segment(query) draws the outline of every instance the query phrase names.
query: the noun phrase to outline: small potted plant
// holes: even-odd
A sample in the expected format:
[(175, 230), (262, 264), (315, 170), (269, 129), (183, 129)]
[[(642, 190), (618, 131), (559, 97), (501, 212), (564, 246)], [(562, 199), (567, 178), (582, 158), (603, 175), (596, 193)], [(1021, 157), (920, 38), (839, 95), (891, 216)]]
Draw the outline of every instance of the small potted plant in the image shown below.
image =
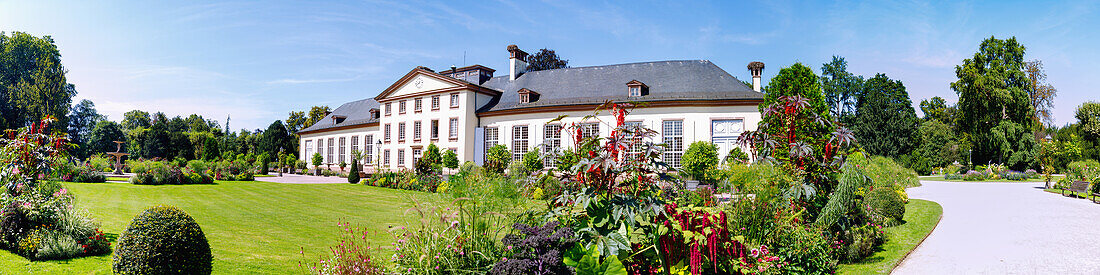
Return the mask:
[(343, 161), (341, 161), (338, 165), (340, 168), (341, 172), (344, 172), (346, 167), (347, 167), (347, 163)]

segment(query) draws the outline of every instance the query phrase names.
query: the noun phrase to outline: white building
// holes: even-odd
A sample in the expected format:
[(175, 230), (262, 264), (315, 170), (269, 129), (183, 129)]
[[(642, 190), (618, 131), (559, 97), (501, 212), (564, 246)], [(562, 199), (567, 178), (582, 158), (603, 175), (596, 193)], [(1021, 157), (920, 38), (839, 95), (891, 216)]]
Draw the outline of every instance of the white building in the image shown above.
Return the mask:
[[(573, 144), (571, 136), (560, 131), (563, 126), (580, 121), (604, 102), (645, 102), (644, 106), (636, 108), (627, 117), (628, 123), (638, 123), (659, 133), (653, 142), (669, 144), (664, 155), (666, 163), (678, 167), (680, 157), (688, 144), (698, 140), (710, 141), (718, 145), (723, 156), (736, 145), (736, 139), (744, 130), (755, 130), (761, 119), (758, 107), (763, 101), (763, 94), (759, 92), (762, 63), (754, 62), (748, 65), (753, 78), (753, 88), (749, 87), (709, 61), (697, 60), (647, 62), (526, 72), (527, 53), (512, 44), (509, 48), (509, 76), (493, 76), (495, 70), (479, 65), (435, 71), (422, 67), (415, 68), (375, 97), (346, 103), (337, 108), (320, 121), (300, 131), (300, 158), (310, 164), (314, 152), (321, 154), (326, 164), (350, 163), (352, 150), (363, 151), (366, 166), (387, 169), (411, 169), (413, 162), (429, 144), (455, 151), (460, 161), (482, 162), (486, 149), (496, 144), (506, 144), (516, 158), (530, 150), (552, 151)], [(608, 136), (612, 130), (605, 124), (590, 124), (584, 130), (585, 135)], [(599, 120), (613, 122), (611, 115), (604, 111)], [(569, 117), (557, 122), (547, 123), (563, 114)]]

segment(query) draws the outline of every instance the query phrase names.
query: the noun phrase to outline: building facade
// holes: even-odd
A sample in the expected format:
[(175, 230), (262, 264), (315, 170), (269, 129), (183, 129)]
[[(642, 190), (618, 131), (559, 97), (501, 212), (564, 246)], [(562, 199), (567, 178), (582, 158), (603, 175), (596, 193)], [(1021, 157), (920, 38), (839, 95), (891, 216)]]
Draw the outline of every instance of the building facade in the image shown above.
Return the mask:
[[(764, 100), (758, 86), (764, 63), (754, 62), (748, 66), (753, 78), (752, 88), (707, 60), (663, 61), (558, 69), (527, 72), (527, 54), (512, 44), (509, 48), (509, 76), (494, 76), (495, 70), (479, 65), (436, 71), (423, 67), (413, 69), (375, 97), (346, 103), (337, 108), (313, 125), (299, 131), (301, 159), (311, 164), (313, 154), (321, 154), (324, 164), (334, 167), (341, 162), (351, 163), (352, 152), (361, 152), (367, 172), (376, 167), (387, 170), (411, 169), (414, 162), (429, 144), (457, 153), (460, 162), (471, 161), (482, 164), (486, 149), (497, 144), (505, 144), (517, 159), (530, 150), (542, 150), (547, 156), (573, 144), (572, 135), (561, 131), (567, 125), (580, 123), (584, 136), (609, 136), (612, 126), (584, 118), (605, 102), (641, 102), (627, 117), (626, 121), (658, 131), (652, 142), (667, 144), (663, 157), (672, 166), (679, 167), (680, 158), (689, 143), (702, 140), (716, 143), (722, 156), (737, 146), (736, 138), (745, 130), (755, 130), (761, 119), (758, 107)], [(604, 112), (595, 116), (599, 121), (614, 121), (610, 114)], [(552, 122), (563, 114), (567, 117)]]

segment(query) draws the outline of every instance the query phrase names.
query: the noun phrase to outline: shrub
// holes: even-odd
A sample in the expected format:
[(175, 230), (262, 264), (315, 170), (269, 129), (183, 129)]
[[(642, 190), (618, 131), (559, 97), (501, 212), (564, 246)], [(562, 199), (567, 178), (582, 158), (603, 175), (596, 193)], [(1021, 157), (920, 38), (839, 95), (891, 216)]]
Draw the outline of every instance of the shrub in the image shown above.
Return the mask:
[(945, 180), (964, 180), (966, 175), (964, 174), (945, 174), (944, 177)]
[(855, 262), (871, 255), (875, 252), (877, 247), (885, 241), (885, 232), (877, 225), (870, 224), (851, 228), (841, 233), (839, 237), (841, 245), (838, 252), (841, 260), (845, 262)]
[(320, 153), (314, 153), (311, 160), (312, 164), (316, 169), (321, 169), (319, 168), (323, 161), (323, 158)]
[(508, 234), (502, 239), (502, 243), (506, 246), (511, 254), (507, 259), (500, 262), (492, 267), (490, 274), (513, 274), (517, 275), (532, 274), (570, 274), (574, 271), (563, 263), (564, 252), (570, 249), (577, 241), (573, 236), (573, 230), (568, 227), (563, 227), (555, 220), (540, 227), (517, 223), (513, 226), (517, 234)]
[(210, 165), (205, 161), (201, 160), (190, 160), (192, 161), (188, 161), (186, 167), (191, 169), (195, 171), (204, 172), (211, 169)]
[(876, 223), (891, 225), (902, 221), (904, 217), (906, 200), (894, 189), (887, 187), (875, 187), (866, 193), (865, 199), (874, 213), (887, 219), (885, 220), (877, 220)]
[(1001, 172), (998, 176), (1002, 179), (1006, 180), (1019, 181), (1023, 181), (1028, 179), (1028, 176), (1026, 174), (1015, 171), (1003, 171), (1005, 172)]
[(352, 160), (352, 165), (347, 178), (349, 183), (356, 184), (360, 181), (359, 174), (359, 167), (357, 158)]
[(477, 199), (457, 199), (453, 204), (454, 208), (433, 206), (428, 204), (414, 203), (414, 211), (408, 211), (415, 215), (411, 220), (417, 222), (403, 227), (395, 227), (390, 231), (394, 236), (395, 253), (392, 259), (397, 272), (408, 274), (436, 274), (481, 273), (489, 271), (492, 266), (504, 257), (505, 250), (500, 247), (495, 239), (503, 228), (502, 217), (491, 212), (491, 208), (481, 204)]
[(457, 154), (453, 151), (451, 150), (447, 150), (443, 153), (442, 160), (442, 165), (447, 168), (454, 169), (458, 168), (459, 163), (457, 158)]
[(522, 164), (525, 170), (530, 173), (539, 171), (544, 168), (544, 164), (540, 155), (540, 150), (532, 150), (524, 154), (522, 160)]
[(133, 219), (125, 231), (120, 234), (116, 252), (113, 257), (113, 271), (122, 274), (161, 274), (172, 273), (195, 274), (210, 274), (212, 270), (212, 256), (209, 245), (201, 228), (187, 213), (173, 206), (155, 206), (147, 209)]
[(164, 162), (150, 161), (146, 163), (138, 164), (137, 167), (144, 167), (140, 173), (137, 173), (129, 179), (129, 183), (137, 185), (161, 185), (170, 184), (174, 185), (183, 184), (212, 184), (215, 178), (202, 171), (198, 171), (186, 167), (182, 169), (174, 164)]
[(717, 147), (712, 143), (705, 141), (696, 141), (690, 145), (683, 155), (681, 163), (682, 165), (682, 171), (693, 179), (698, 180), (704, 184), (711, 184), (714, 182), (707, 178), (705, 173), (709, 170), (715, 167), (718, 163)]
[(983, 173), (977, 171), (971, 170), (970, 170), (963, 176), (963, 180), (966, 181), (983, 181), (986, 179), (986, 175)]
[(1027, 169), (1024, 173), (1028, 179), (1036, 179), (1040, 178), (1040, 175), (1036, 170), (1032, 169)]
[(777, 231), (775, 238), (767, 240), (767, 246), (773, 247), (772, 252), (783, 264), (776, 267), (775, 274), (831, 274), (836, 270), (837, 258), (833, 255), (829, 240), (825, 237), (826, 233), (817, 228), (794, 225), (782, 225), (776, 229)]
[(87, 162), (94, 170), (101, 172), (109, 172), (113, 171), (114, 163), (111, 159), (102, 155), (96, 155), (89, 158)]
[(740, 147), (735, 147), (730, 150), (724, 160), (725, 162), (730, 163), (746, 163), (750, 160), (748, 154), (743, 151)]
[(506, 146), (502, 144), (497, 144), (488, 149), (484, 167), (489, 171), (495, 173), (503, 173), (505, 168), (510, 164), (512, 157)]
[(1067, 165), (1066, 177), (1070, 178), (1072, 180), (1091, 181), (1100, 176), (1100, 162), (1089, 159), (1091, 160), (1077, 161), (1073, 162)]

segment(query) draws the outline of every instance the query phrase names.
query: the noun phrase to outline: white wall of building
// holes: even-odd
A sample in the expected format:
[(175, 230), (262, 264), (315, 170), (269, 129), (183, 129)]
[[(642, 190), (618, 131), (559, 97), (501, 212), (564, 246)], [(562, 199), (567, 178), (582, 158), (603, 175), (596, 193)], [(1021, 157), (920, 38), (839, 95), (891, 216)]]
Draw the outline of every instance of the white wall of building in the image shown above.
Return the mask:
[[(322, 168), (329, 164), (333, 169), (337, 168), (340, 161), (340, 154), (341, 148), (339, 145), (340, 138), (344, 138), (345, 142), (344, 151), (344, 157), (343, 161), (350, 164), (352, 150), (356, 148), (360, 151), (367, 151), (367, 135), (372, 135), (372, 140), (377, 141), (378, 126), (375, 126), (357, 128), (305, 134), (300, 136), (299, 151), (300, 160), (306, 161), (308, 167), (313, 167), (312, 162), (312, 158), (315, 153), (321, 153), (323, 160)], [(330, 138), (334, 142), (333, 151), (331, 157), (329, 155), (329, 142)], [(351, 141), (355, 137), (358, 146)], [(372, 146), (372, 154), (377, 155), (374, 151)], [(320, 151), (318, 147), (321, 146)]]

